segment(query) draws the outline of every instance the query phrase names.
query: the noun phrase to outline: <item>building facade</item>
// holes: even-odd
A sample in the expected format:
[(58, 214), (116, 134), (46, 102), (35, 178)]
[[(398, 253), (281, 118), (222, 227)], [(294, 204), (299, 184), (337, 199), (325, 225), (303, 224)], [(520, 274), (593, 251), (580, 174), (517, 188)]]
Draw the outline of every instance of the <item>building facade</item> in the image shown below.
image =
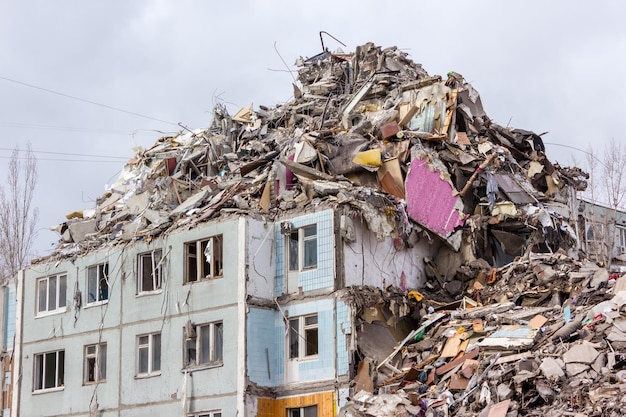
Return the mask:
[(578, 225), (580, 240), (580, 246), (586, 257), (593, 261), (603, 265), (616, 272), (626, 272), (626, 212), (584, 199), (578, 199)]
[(356, 331), (352, 306), (338, 295), (346, 286), (359, 285), (416, 288), (423, 279), (422, 258), (433, 253), (430, 243), (424, 241), (411, 248), (396, 249), (392, 238), (377, 240), (367, 227), (346, 213), (324, 208), (314, 212), (301, 213), (269, 222), (238, 215), (152, 238), (139, 239), (129, 244), (96, 249), (80, 257), (33, 265), (21, 273), (19, 281), (18, 329), (20, 378), (15, 379), (14, 394), (19, 406), (13, 408), (13, 416), (94, 416), (184, 415), (197, 417), (248, 416), (333, 416), (349, 394), (349, 384), (353, 367)]

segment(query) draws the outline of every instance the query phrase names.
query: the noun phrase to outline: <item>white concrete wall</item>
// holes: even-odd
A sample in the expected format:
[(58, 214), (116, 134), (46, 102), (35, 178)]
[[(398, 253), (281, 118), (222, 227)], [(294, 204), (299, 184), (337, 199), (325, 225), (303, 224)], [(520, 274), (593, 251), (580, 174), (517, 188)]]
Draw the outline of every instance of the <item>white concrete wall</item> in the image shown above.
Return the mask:
[[(392, 238), (387, 238), (381, 242), (367, 229), (366, 224), (355, 220), (354, 225), (356, 238), (354, 242), (345, 241), (343, 250), (344, 258), (345, 282), (346, 286), (361, 285), (369, 285), (384, 288), (390, 285), (412, 289), (421, 287), (425, 281), (423, 258), (427, 256), (434, 256), (434, 247), (423, 237), (413, 248), (394, 249), (394, 242)], [(401, 277), (403, 272), (406, 279), (404, 283)]]
[(259, 298), (272, 299), (275, 297), (274, 290), (274, 275), (276, 267), (276, 254), (274, 241), (276, 224), (272, 222), (265, 223), (251, 219), (247, 219), (248, 237), (247, 275), (248, 275), (247, 291), (249, 295)]

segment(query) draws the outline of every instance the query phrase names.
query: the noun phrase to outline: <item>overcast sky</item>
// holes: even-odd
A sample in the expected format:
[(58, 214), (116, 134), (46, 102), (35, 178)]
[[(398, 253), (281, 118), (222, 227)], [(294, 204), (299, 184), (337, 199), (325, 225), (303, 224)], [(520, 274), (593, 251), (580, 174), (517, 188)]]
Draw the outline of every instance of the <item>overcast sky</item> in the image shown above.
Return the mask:
[(165, 132), (178, 132), (178, 122), (192, 129), (207, 127), (214, 102), (225, 101), (231, 114), (249, 104), (270, 106), (290, 100), (292, 78), (281, 58), (293, 69), (297, 57), (310, 57), (322, 51), (319, 32), (326, 31), (348, 46), (344, 47), (327, 36), (324, 43), (332, 50), (341, 47), (346, 53), (369, 41), (383, 47), (398, 46), (430, 74), (461, 73), (480, 93), (487, 114), (496, 122), (546, 134), (548, 159), (570, 166), (574, 158), (583, 166), (585, 155), (566, 146), (587, 150), (591, 143), (599, 151), (610, 138), (621, 139), (621, 117), (626, 105), (626, 83), (622, 80), (626, 62), (626, 5), (621, 2), (557, 1), (366, 1), (176, 1), (172, 0), (42, 1), (0, 0), (0, 156), (3, 179), (12, 148), (30, 143), (38, 159), (39, 179), (35, 202), (40, 211), (39, 237), (35, 247), (39, 255), (45, 254), (59, 238), (47, 228), (63, 222), (67, 213), (94, 206), (94, 201), (115, 178), (137, 146), (148, 147)]

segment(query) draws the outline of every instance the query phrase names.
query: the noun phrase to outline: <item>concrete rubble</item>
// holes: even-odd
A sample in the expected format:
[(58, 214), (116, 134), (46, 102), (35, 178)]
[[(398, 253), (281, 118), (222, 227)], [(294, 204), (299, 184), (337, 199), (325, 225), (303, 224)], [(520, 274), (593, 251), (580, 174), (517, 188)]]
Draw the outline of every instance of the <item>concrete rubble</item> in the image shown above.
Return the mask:
[[(626, 409), (626, 280), (586, 261), (579, 251), (574, 192), (586, 189), (587, 174), (575, 167), (563, 167), (548, 160), (541, 136), (526, 130), (502, 126), (488, 119), (477, 91), (460, 74), (430, 75), (397, 47), (383, 49), (368, 42), (351, 53), (326, 51), (297, 61), (299, 85), (293, 84), (294, 99), (274, 107), (244, 108), (231, 116), (222, 104), (215, 105), (210, 126), (161, 138), (149, 149), (137, 149), (116, 182), (98, 199), (95, 209), (73, 212), (56, 229), (62, 237), (57, 247), (45, 260), (74, 257), (105, 245), (123, 245), (234, 214), (243, 214), (272, 221), (284, 212), (313, 210), (324, 204), (360, 217), (379, 241), (391, 237), (398, 248), (409, 247), (422, 238), (437, 246), (436, 256), (424, 259), (424, 287), (411, 289), (345, 288), (340, 294), (354, 306), (358, 321), (354, 353), (358, 360), (352, 372), (354, 392), (339, 412), (339, 416), (618, 416)], [(351, 240), (349, 228), (342, 228), (342, 239)]]

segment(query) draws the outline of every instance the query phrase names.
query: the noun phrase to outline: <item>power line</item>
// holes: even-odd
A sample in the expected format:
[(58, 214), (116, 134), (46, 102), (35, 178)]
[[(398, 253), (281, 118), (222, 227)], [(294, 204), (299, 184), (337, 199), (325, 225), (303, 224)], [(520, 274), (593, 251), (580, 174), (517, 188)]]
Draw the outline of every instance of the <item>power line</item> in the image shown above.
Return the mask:
[[(121, 161), (105, 160), (97, 160), (75, 159), (66, 159), (46, 158), (37, 158), (37, 161), (43, 161), (66, 162), (84, 162), (95, 163), (93, 162), (102, 163), (112, 163), (119, 164), (120, 162)], [(12, 159), (12, 157), (6, 156), (0, 156), (0, 159)], [(18, 159), (23, 160), (27, 158), (21, 157), (20, 157), (16, 159)]]
[[(126, 157), (117, 156), (97, 155), (90, 154), (70, 153), (57, 152), (45, 151), (41, 151), (31, 150), (32, 153), (50, 154), (55, 155), (75, 156), (90, 157), (107, 158), (120, 159), (124, 160), (129, 158)], [(15, 149), (5, 148), (0, 148), (0, 151), (12, 151)], [(26, 148), (25, 150), (19, 149), (18, 152), (27, 152)]]
[(85, 99), (53, 90), (20, 81), (6, 77), (0, 75), (0, 79), (14, 83), (31, 88), (37, 89), (46, 92), (75, 100), (94, 105), (116, 111), (159, 122), (178, 126), (177, 123), (156, 118), (139, 113), (127, 110), (97, 102)]
[(559, 146), (572, 149), (586, 154), (594, 159), (603, 166), (607, 168), (609, 167), (601, 160), (592, 153), (579, 148), (573, 146), (555, 143), (546, 142), (542, 142), (546, 145)]
[[(107, 129), (83, 127), (61, 126), (50, 125), (30, 123), (0, 121), (0, 126), (12, 128), (37, 129), (46, 130), (56, 130), (72, 132), (90, 133), (107, 134), (121, 134), (130, 136), (134, 134), (128, 131), (120, 130)], [(142, 132), (143, 135), (148, 133)]]

